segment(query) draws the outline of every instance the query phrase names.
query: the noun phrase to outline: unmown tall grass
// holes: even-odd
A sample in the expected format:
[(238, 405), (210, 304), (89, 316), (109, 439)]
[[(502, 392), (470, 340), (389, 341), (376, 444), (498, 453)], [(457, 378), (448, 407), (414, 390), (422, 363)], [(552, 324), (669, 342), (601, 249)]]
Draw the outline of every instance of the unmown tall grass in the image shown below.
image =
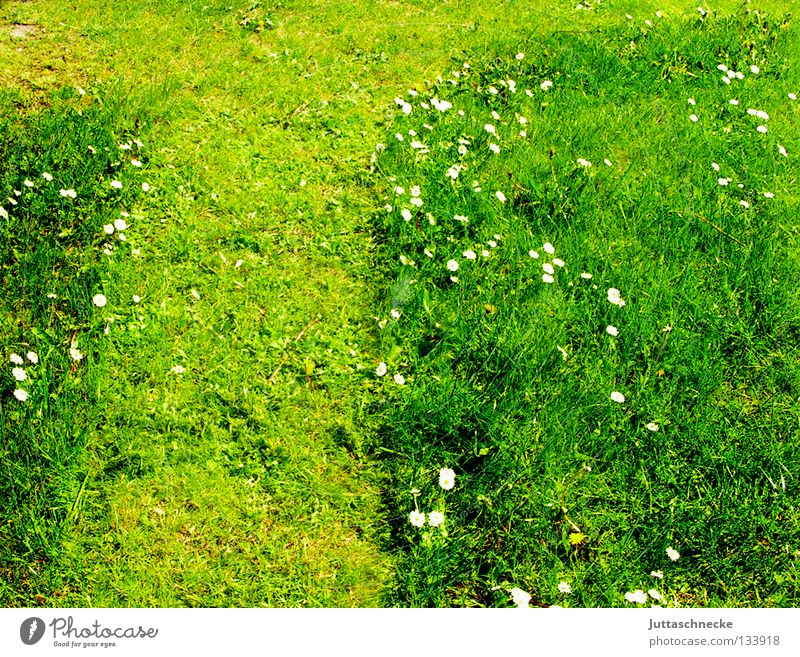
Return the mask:
[[(130, 164), (133, 158), (147, 159), (135, 143), (143, 126), (118, 104), (87, 97), (84, 91), (69, 87), (55, 93), (47, 110), (26, 114), (22, 100), (9, 93), (0, 99), (0, 183), (3, 211), (0, 221), (0, 259), (3, 283), (0, 292), (0, 341), (2, 357), (0, 416), (0, 453), (4, 466), (0, 472), (0, 552), (4, 577), (0, 577), (0, 600), (35, 604), (45, 566), (59, 554), (61, 532), (76, 521), (88, 456), (86, 438), (93, 426), (93, 405), (103, 398), (102, 377), (97, 377), (108, 317), (92, 300), (114, 286), (108, 276), (107, 261), (112, 250), (130, 250), (126, 243), (106, 234), (103, 227), (118, 222), (142, 197), (140, 170)], [(121, 190), (111, 186), (113, 179), (122, 184)]]
[[(393, 530), (390, 546), (403, 555), (390, 603), (402, 605), (509, 605), (511, 588), (523, 588), (537, 605), (626, 606), (625, 593), (654, 588), (656, 605), (796, 605), (798, 544), (797, 487), (800, 305), (795, 180), (798, 105), (787, 96), (798, 88), (796, 31), (784, 20), (744, 10), (733, 17), (652, 21), (595, 34), (562, 34), (494, 56), (469, 56), (433, 87), (398, 98), (397, 120), (375, 157), (378, 176), (389, 193), (376, 221), (382, 242), (381, 260), (390, 277), (381, 326), (383, 363), (375, 374), (386, 397), (372, 409), (384, 420), (381, 454), (395, 484), (385, 500)], [(444, 512), (444, 525), (415, 527), (410, 512)], [(441, 467), (456, 471), (456, 487), (445, 491), (436, 480)], [(720, 64), (745, 74), (725, 84)], [(768, 121), (747, 113), (748, 107), (769, 113)]]

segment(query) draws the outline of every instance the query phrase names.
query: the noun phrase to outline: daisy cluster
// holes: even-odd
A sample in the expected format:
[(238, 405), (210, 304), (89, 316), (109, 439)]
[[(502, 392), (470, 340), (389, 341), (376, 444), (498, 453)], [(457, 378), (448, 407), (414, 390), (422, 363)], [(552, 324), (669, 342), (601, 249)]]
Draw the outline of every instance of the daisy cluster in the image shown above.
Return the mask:
[[(70, 172), (46, 170), (37, 173), (23, 172), (7, 197), (0, 201), (0, 221), (4, 222), (8, 231), (14, 235), (16, 225), (29, 221), (28, 213), (42, 213), (42, 207), (53, 213), (53, 199), (58, 199), (55, 209), (59, 217), (59, 224), (65, 227), (57, 237), (66, 240), (77, 230), (69, 226), (81, 226), (77, 220), (84, 212), (82, 202), (96, 201), (95, 195), (100, 194), (101, 203), (121, 205), (132, 200), (125, 187), (136, 186), (135, 193), (148, 193), (152, 188), (137, 172), (143, 168), (142, 155), (144, 144), (138, 139), (132, 139), (115, 147), (86, 144), (83, 156), (89, 161), (94, 158), (100, 158), (95, 169), (102, 172), (98, 178), (82, 181), (82, 185), (64, 184), (61, 180), (75, 180)], [(125, 210), (119, 210), (117, 217), (98, 230), (96, 244), (99, 251), (110, 257), (123, 244), (130, 245), (127, 236), (135, 217)], [(28, 402), (31, 393), (24, 385), (30, 376), (23, 365), (37, 365), (39, 356), (32, 350), (24, 358), (15, 353), (10, 357), (14, 366), (11, 373), (17, 384), (12, 395), (20, 402)], [(75, 363), (84, 360), (84, 354), (78, 346), (77, 330), (67, 342), (69, 358)], [(92, 305), (99, 309), (107, 308), (108, 298), (100, 291), (95, 291), (91, 298)], [(56, 305), (60, 296), (54, 292), (47, 292), (48, 301)], [(106, 318), (105, 334), (109, 332), (114, 316), (110, 315)], [(108, 178), (105, 172), (110, 167), (119, 178)], [(139, 255), (139, 249), (126, 247), (130, 255)]]
[[(439, 527), (444, 528), (445, 518), (444, 512), (440, 510), (436, 510), (425, 513), (420, 511), (417, 502), (417, 498), (420, 492), (419, 489), (412, 489), (411, 493), (414, 498), (415, 509), (409, 513), (409, 521), (412, 526), (420, 528), (424, 527), (426, 523), (432, 527)], [(455, 485), (455, 472), (449, 468), (441, 468), (439, 472), (439, 485), (443, 490), (448, 491), (453, 489)]]
[[(690, 123), (702, 125), (707, 117), (709, 130), (730, 133), (735, 127), (742, 130), (753, 131), (758, 135), (762, 135), (763, 147), (785, 158), (789, 158), (789, 153), (783, 144), (766, 138), (769, 132), (769, 120), (775, 117), (762, 108), (754, 107), (744, 108), (737, 94), (732, 94), (727, 87), (735, 83), (743, 85), (740, 91), (744, 92), (748, 87), (748, 78), (755, 78), (765, 73), (757, 63), (743, 63), (735, 70), (725, 63), (719, 63), (716, 68), (721, 74), (722, 90), (717, 90), (716, 97), (705, 98), (700, 104), (695, 97), (688, 97), (687, 102), (691, 109), (689, 116)], [(746, 211), (760, 199), (775, 199), (775, 193), (768, 189), (749, 189), (746, 184), (739, 179), (734, 166), (726, 165), (712, 161), (709, 165), (717, 179), (717, 184), (726, 192), (728, 197)], [(789, 101), (796, 101), (797, 94), (788, 90), (787, 95)]]
[[(624, 597), (627, 602), (633, 604), (644, 605), (651, 601), (651, 606), (661, 606), (654, 603), (660, 603), (664, 601), (664, 596), (656, 587), (651, 587), (646, 592), (642, 589), (638, 589), (625, 593)], [(672, 562), (676, 562), (680, 557), (680, 553), (671, 546), (665, 550), (667, 556)], [(664, 570), (655, 570), (650, 573), (651, 577), (661, 581), (664, 579)]]
[(12, 365), (11, 374), (16, 384), (13, 395), (19, 402), (26, 402), (29, 398), (29, 393), (26, 382), (29, 381), (29, 375), (26, 366), (38, 365), (39, 361), (37, 353), (33, 351), (28, 351), (24, 358), (17, 353), (13, 353), (8, 357)]
[[(552, 79), (543, 78), (532, 88), (523, 88), (514, 78), (504, 77), (485, 83), (485, 76), (475, 75), (471, 63), (465, 62), (461, 71), (453, 70), (446, 81), (440, 76), (435, 85), (424, 92), (412, 89), (393, 100), (399, 110), (394, 144), (377, 144), (371, 162), (373, 171), (382, 170), (382, 159), (389, 155), (404, 163), (407, 178), (402, 182), (395, 176), (386, 177), (392, 188), (384, 207), (385, 216), (398, 234), (406, 252), (399, 254), (399, 266), (411, 269), (413, 285), (424, 279), (428, 284), (457, 286), (469, 277), (471, 284), (488, 274), (483, 264), (497, 257), (505, 261), (515, 258), (510, 248), (503, 249), (504, 236), (490, 224), (489, 218), (519, 221), (511, 202), (519, 193), (513, 186), (497, 188), (490, 173), (494, 157), (521, 147), (529, 147), (528, 126), (537, 104), (549, 97), (554, 86)], [(571, 276), (567, 262), (557, 254), (553, 242), (546, 239), (528, 250), (529, 264), (539, 268), (537, 278), (543, 286), (586, 284), (597, 292), (599, 288), (591, 272), (581, 272), (578, 277)], [(488, 107), (483, 114), (482, 104), (453, 102), (443, 101), (441, 97), (450, 92), (448, 86), (468, 90)], [(621, 310), (627, 304), (618, 288), (607, 287), (606, 301)], [(400, 319), (402, 310), (392, 306), (389, 318), (376, 318), (381, 330)], [(578, 171), (590, 171), (593, 162), (577, 156), (574, 161)], [(626, 401), (624, 392), (609, 389), (609, 400), (620, 405)], [(395, 372), (391, 378), (399, 386), (411, 380), (407, 373)], [(388, 374), (389, 366), (382, 360), (374, 370), (378, 379)], [(621, 331), (614, 325), (607, 325), (604, 332), (617, 339)], [(613, 162), (606, 156), (602, 162), (611, 169)], [(652, 431), (659, 430), (655, 421), (646, 426)], [(556, 346), (566, 360), (569, 356), (563, 347)], [(520, 63), (526, 58), (523, 52), (514, 57)]]

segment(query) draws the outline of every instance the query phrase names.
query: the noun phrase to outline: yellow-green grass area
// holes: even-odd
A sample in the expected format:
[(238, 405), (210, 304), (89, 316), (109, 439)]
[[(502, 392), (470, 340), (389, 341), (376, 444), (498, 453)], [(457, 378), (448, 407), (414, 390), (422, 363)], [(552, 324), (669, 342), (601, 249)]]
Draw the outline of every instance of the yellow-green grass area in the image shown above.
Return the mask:
[[(55, 179), (39, 218), (58, 206), (59, 217), (94, 230), (62, 254), (80, 284), (56, 313), (42, 302), (53, 268), (2, 300), (3, 357), (32, 350), (40, 355), (42, 394), (19, 406), (10, 372), (3, 371), (2, 438), (8, 455), (25, 432), (24, 456), (2, 484), (7, 502), (0, 531), (0, 600), (7, 606), (364, 606), (380, 604), (393, 576), (395, 558), (382, 500), (395, 498), (384, 471), (369, 458), (377, 437), (368, 407), (383, 394), (374, 381), (384, 267), (374, 268), (371, 216), (387, 187), (368, 174), (375, 143), (386, 141), (398, 94), (425, 86), (472, 56), (512, 51), (554, 32), (594, 31), (633, 17), (695, 11), (689, 3), (605, 2), (587, 11), (560, 3), (318, 2), (77, 2), (65, 3), (0, 2), (0, 84), (9, 132), (25, 129), (37, 157), (17, 153), (18, 171), (4, 171), (4, 197), (30, 178), (43, 191), (40, 166), (51, 166)], [(132, 153), (114, 147), (142, 140), (133, 150), (143, 167), (125, 174), (125, 191), (147, 181), (150, 191), (118, 197), (107, 195), (109, 180)], [(88, 172), (82, 160), (92, 139), (103, 134), (108, 164)], [(76, 216), (54, 190), (74, 184), (86, 215)], [(128, 212), (125, 243), (101, 230), (122, 211)], [(98, 124), (80, 138), (59, 122), (66, 115)], [(19, 253), (10, 249), (4, 277), (25, 276)], [(80, 362), (68, 356), (72, 346), (86, 351)], [(109, 300), (101, 309), (90, 301), (99, 292)], [(25, 38), (10, 35), (18, 25), (29, 25)], [(53, 229), (52, 245), (71, 238)], [(717, 3), (718, 11), (731, 11), (736, 3)]]

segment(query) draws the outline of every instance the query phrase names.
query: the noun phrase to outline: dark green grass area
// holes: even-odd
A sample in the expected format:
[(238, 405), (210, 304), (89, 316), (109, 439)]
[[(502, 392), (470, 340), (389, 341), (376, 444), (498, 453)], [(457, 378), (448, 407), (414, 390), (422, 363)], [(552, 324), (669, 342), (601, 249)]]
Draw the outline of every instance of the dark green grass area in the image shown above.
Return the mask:
[[(0, 599), (33, 604), (41, 583), (28, 585), (41, 577), (44, 564), (57, 556), (61, 531), (70, 526), (82, 489), (86, 437), (91, 428), (91, 407), (103, 395), (95, 364), (104, 335), (104, 314), (91, 300), (108, 285), (103, 226), (121, 218), (120, 212), (131, 207), (142, 193), (137, 169), (129, 164), (132, 157), (146, 158), (131, 141), (141, 135), (141, 127), (127, 110), (81, 97), (74, 88), (56, 91), (48, 110), (27, 115), (20, 100), (10, 93), (0, 98), (0, 185), (4, 212), (0, 222), (0, 337), (2, 368), (0, 375), (0, 457), (5, 465), (0, 472), (0, 550), (1, 560)], [(19, 381), (13, 374), (12, 353), (24, 360), (25, 380)], [(17, 399), (15, 389), (27, 392), (27, 400)], [(121, 191), (110, 186), (112, 179), (123, 183)], [(71, 347), (82, 355), (79, 361), (70, 356)], [(128, 141), (131, 151), (120, 150), (119, 145)]]
[[(652, 28), (630, 25), (596, 34), (564, 34), (519, 46), (525, 56), (471, 53), (458, 78), (404, 99), (415, 107), (409, 116), (400, 114), (376, 160), (393, 209), (378, 216), (382, 266), (394, 280), (383, 311), (384, 394), (372, 410), (385, 422), (381, 452), (395, 484), (385, 499), (393, 533), (390, 548), (404, 555), (389, 603), (400, 605), (508, 605), (511, 587), (525, 588), (539, 605), (620, 606), (627, 591), (655, 588), (669, 606), (794, 606), (797, 602), (799, 540), (797, 463), (800, 456), (800, 315), (796, 167), (798, 105), (786, 95), (799, 87), (797, 32), (784, 19), (743, 11), (733, 17), (656, 21)], [(408, 520), (414, 509), (445, 512), (445, 526), (416, 528)], [(447, 492), (438, 486), (439, 468), (454, 468), (457, 486)], [(746, 74), (725, 85), (718, 63)], [(421, 106), (433, 98), (453, 103), (445, 112)], [(555, 260), (553, 283), (544, 283), (542, 264)], [(608, 302), (608, 288), (620, 290), (624, 308)], [(422, 208), (410, 204), (413, 185), (421, 186)], [(768, 122), (746, 113), (748, 107), (768, 112)], [(446, 172), (459, 162), (463, 167), (455, 181)], [(568, 582), (573, 592), (559, 593), (558, 582)], [(391, 380), (395, 371), (405, 376), (405, 386)], [(681, 553), (674, 563), (666, 554), (669, 547)], [(624, 403), (611, 401), (611, 392), (623, 393)]]

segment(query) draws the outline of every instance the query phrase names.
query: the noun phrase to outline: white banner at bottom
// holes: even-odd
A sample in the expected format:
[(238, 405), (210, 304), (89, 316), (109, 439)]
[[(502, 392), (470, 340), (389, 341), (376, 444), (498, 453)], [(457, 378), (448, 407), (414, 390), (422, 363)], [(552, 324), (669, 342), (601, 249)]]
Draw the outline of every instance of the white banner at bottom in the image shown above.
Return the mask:
[(350, 657), (406, 657), (413, 655), (457, 656), (512, 654), (516, 656), (550, 654), (570, 655), (608, 653), (616, 657), (650, 655), (800, 655), (800, 612), (796, 609), (546, 609), (171, 609), (0, 609), (0, 656), (104, 654), (120, 657), (130, 655), (152, 657), (189, 654), (260, 655), (346, 655)]

